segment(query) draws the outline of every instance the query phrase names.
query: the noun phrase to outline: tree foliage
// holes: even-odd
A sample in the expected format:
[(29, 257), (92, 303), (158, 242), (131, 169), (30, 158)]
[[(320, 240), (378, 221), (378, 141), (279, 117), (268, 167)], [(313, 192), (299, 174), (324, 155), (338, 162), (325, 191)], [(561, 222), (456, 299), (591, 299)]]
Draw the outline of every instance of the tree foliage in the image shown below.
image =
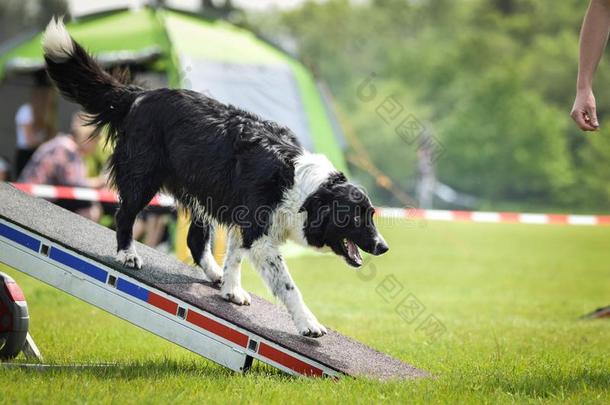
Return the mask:
[[(376, 164), (406, 191), (412, 191), (416, 174), (415, 161), (416, 147), (396, 134), (396, 122), (387, 123), (379, 113), (379, 106), (387, 97), (393, 97), (443, 145), (443, 152), (436, 161), (439, 180), (459, 190), (479, 197), (485, 206), (502, 207), (604, 210), (610, 202), (610, 129), (610, 92), (604, 90), (610, 84), (610, 72), (606, 61), (602, 62), (596, 80), (602, 131), (594, 134), (582, 134), (570, 120), (569, 113), (574, 98), (578, 51), (578, 31), (588, 2), (576, 0), (545, 2), (534, 0), (374, 0), (366, 2), (332, 0), (325, 2), (308, 2), (298, 9), (258, 20), (256, 26), (267, 37), (292, 36), (302, 59), (330, 86), (340, 109)], [(358, 94), (358, 86), (374, 72), (378, 99), (365, 102)], [(364, 171), (354, 171), (381, 203), (395, 203)]]

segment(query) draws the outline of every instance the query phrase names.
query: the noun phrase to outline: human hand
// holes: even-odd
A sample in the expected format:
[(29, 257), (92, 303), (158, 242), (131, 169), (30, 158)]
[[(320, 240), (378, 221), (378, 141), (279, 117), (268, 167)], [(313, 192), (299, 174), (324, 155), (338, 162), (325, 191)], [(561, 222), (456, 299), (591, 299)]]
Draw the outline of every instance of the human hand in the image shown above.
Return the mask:
[(582, 90), (577, 91), (576, 97), (570, 114), (572, 118), (577, 124), (582, 131), (595, 131), (599, 128), (599, 124), (596, 112), (596, 102), (592, 89)]

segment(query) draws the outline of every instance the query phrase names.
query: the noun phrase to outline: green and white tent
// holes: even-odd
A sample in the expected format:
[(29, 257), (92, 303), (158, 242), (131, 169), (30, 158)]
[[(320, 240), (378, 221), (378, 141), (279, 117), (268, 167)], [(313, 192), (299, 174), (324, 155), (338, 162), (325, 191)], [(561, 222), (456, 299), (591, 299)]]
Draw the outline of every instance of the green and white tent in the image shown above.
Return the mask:
[[(84, 17), (67, 25), (72, 36), (96, 55), (99, 60), (108, 66), (119, 65), (135, 66), (142, 70), (162, 73), (170, 87), (189, 88), (256, 113), (264, 118), (276, 121), (291, 128), (306, 148), (325, 154), (340, 170), (347, 170), (341, 146), (342, 140), (339, 128), (325, 98), (311, 74), (301, 63), (257, 37), (252, 33), (223, 21), (212, 21), (181, 12), (164, 9), (146, 8), (136, 10), (120, 10)], [(0, 53), (0, 80), (41, 70), (43, 66), (40, 33)]]

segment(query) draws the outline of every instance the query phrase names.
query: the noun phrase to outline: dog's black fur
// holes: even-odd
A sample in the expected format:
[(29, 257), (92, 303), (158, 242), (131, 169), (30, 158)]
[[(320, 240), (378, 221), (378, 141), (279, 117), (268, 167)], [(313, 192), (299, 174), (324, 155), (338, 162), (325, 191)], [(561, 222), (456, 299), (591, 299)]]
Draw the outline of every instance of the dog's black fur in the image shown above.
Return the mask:
[[(160, 189), (164, 189), (191, 211), (192, 222), (187, 237), (187, 243), (195, 260), (214, 281), (220, 281), (222, 276), (209, 251), (211, 220), (239, 230), (238, 237), (229, 232), (230, 241), (221, 293), (224, 298), (241, 305), (251, 302), (239, 281), (239, 264), (243, 250), (252, 253), (250, 257), (272, 291), (287, 307), (300, 333), (315, 337), (322, 336), (326, 330), (304, 304), (277, 248), (288, 236), (313, 247), (328, 247), (356, 268), (362, 264), (358, 247), (377, 256), (389, 249), (373, 223), (374, 210), (368, 198), (321, 156), (308, 154), (290, 130), (231, 105), (227, 105), (193, 91), (164, 89), (148, 90), (126, 83), (123, 77), (117, 78), (104, 71), (82, 47), (70, 37), (61, 22), (51, 21), (43, 39), (48, 74), (66, 98), (80, 104), (91, 117), (91, 124), (96, 126), (95, 135), (104, 127), (115, 150), (110, 159), (111, 179), (118, 190), (121, 203), (116, 215), (118, 260), (132, 267), (141, 267), (141, 260), (132, 248), (132, 229), (136, 216)], [(294, 221), (285, 225), (277, 217)], [(238, 240), (239, 246), (231, 246), (231, 240)]]
[[(64, 97), (81, 105), (92, 118), (91, 123), (99, 127), (107, 127), (109, 138), (114, 145), (114, 152), (110, 159), (111, 177), (119, 192), (122, 206), (117, 214), (118, 250), (125, 249), (131, 241), (131, 227), (136, 216), (160, 189), (164, 188), (179, 199), (186, 207), (191, 206), (194, 198), (205, 207), (206, 213), (217, 221), (229, 225), (236, 221), (232, 216), (238, 209), (250, 216), (239, 219), (252, 226), (242, 228), (244, 247), (248, 248), (252, 242), (265, 233), (269, 224), (269, 219), (252, 217), (259, 207), (268, 207), (272, 210), (280, 203), (286, 190), (294, 185), (294, 159), (304, 151), (297, 139), (290, 130), (234, 106), (224, 104), (194, 91), (169, 89), (147, 90), (125, 83), (103, 70), (77, 42), (73, 41), (74, 51), (70, 59), (58, 62), (45, 55), (48, 73)], [(344, 206), (354, 205), (349, 199), (353, 187), (341, 173), (337, 174), (304, 204), (304, 208), (310, 215), (306, 227), (307, 240), (312, 246), (321, 247), (328, 244), (338, 254), (339, 239), (320, 233), (323, 226), (332, 226), (335, 221), (329, 221), (332, 201), (345, 196)], [(363, 218), (362, 224), (372, 224), (372, 209), (367, 199), (362, 199), (360, 208)], [(371, 253), (374, 248), (364, 241), (357, 244)], [(332, 244), (327, 243), (328, 237), (334, 240)], [(374, 228), (366, 233), (373, 234)]]
[[(46, 57), (47, 70), (61, 92), (68, 99), (78, 103), (93, 117), (92, 123), (98, 126), (108, 126), (110, 139), (116, 145), (110, 161), (111, 177), (121, 196), (121, 208), (117, 214), (118, 250), (125, 249), (131, 240), (130, 225), (136, 216), (162, 187), (178, 198), (185, 206), (191, 206), (194, 198), (205, 205), (206, 213), (221, 223), (229, 225), (236, 219), (230, 217), (239, 209), (252, 215), (262, 206), (272, 209), (281, 201), (284, 191), (293, 186), (294, 168), (293, 159), (303, 151), (299, 142), (289, 130), (236, 107), (224, 104), (196, 92), (185, 90), (162, 89), (149, 91), (133, 86), (126, 86), (99, 67), (79, 44), (74, 41), (75, 53), (67, 62), (58, 63)], [(248, 247), (266, 231), (265, 220), (245, 217), (240, 220), (253, 226), (243, 229), (244, 245)]]
[[(110, 159), (111, 177), (122, 200), (117, 215), (117, 250), (121, 252), (131, 248), (133, 223), (137, 215), (161, 188), (177, 198), (181, 205), (191, 209), (193, 220), (186, 241), (198, 265), (211, 234), (210, 219), (240, 229), (242, 248), (250, 249), (255, 242), (271, 231), (274, 213), (286, 198), (286, 193), (293, 188), (299, 189), (295, 176), (297, 161), (306, 153), (290, 130), (231, 105), (227, 105), (193, 91), (168, 89), (148, 90), (126, 84), (103, 70), (81, 46), (69, 37), (61, 24), (59, 38), (45, 39), (45, 56), (48, 74), (66, 98), (80, 104), (92, 118), (91, 123), (99, 129), (106, 127), (115, 149)], [(308, 212), (300, 227), (306, 243), (315, 247), (329, 247), (354, 267), (363, 264), (356, 245), (369, 253), (382, 254), (388, 249), (375, 227), (372, 219), (374, 210), (368, 198), (339, 172), (331, 168), (322, 170), (327, 179), (316, 187), (290, 215), (296, 218), (303, 212)], [(316, 326), (305, 307), (298, 307), (296, 318), (304, 322), (301, 333), (319, 336), (326, 331)], [(289, 276), (277, 276), (283, 259), (275, 252), (273, 257), (267, 261), (276, 270), (268, 278), (291, 287), (290, 292), (295, 288)], [(53, 36), (53, 21), (48, 30)], [(272, 291), (278, 290), (274, 284)]]

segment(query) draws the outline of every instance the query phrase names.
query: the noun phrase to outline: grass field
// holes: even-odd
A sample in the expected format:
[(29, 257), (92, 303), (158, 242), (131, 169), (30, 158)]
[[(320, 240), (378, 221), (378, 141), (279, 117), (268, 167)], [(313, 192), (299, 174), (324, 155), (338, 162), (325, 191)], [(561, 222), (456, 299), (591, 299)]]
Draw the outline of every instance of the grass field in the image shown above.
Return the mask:
[[(339, 259), (328, 256), (309, 256), (289, 259), (290, 268), (309, 305), (324, 324), (432, 373), (436, 378), (389, 383), (347, 378), (339, 381), (291, 378), (260, 365), (244, 376), (231, 374), (218, 366), (15, 271), (7, 271), (22, 285), (30, 306), (33, 335), (50, 363), (101, 362), (120, 365), (103, 369), (46, 371), (0, 370), (0, 404), (80, 402), (100, 403), (256, 403), (279, 402), (316, 403), (355, 402), (452, 403), (543, 402), (610, 403), (610, 321), (578, 321), (578, 316), (610, 303), (610, 228), (588, 227), (446, 223), (409, 224), (401, 222), (381, 226), (392, 250), (385, 256), (372, 259), (360, 277)], [(399, 302), (410, 294), (425, 307), (421, 316), (410, 324), (394, 311)], [(269, 297), (257, 275), (248, 268), (244, 273), (245, 288)], [(433, 336), (419, 326), (430, 315), (441, 322), (445, 332)], [(386, 293), (391, 282), (403, 285), (394, 299)]]

